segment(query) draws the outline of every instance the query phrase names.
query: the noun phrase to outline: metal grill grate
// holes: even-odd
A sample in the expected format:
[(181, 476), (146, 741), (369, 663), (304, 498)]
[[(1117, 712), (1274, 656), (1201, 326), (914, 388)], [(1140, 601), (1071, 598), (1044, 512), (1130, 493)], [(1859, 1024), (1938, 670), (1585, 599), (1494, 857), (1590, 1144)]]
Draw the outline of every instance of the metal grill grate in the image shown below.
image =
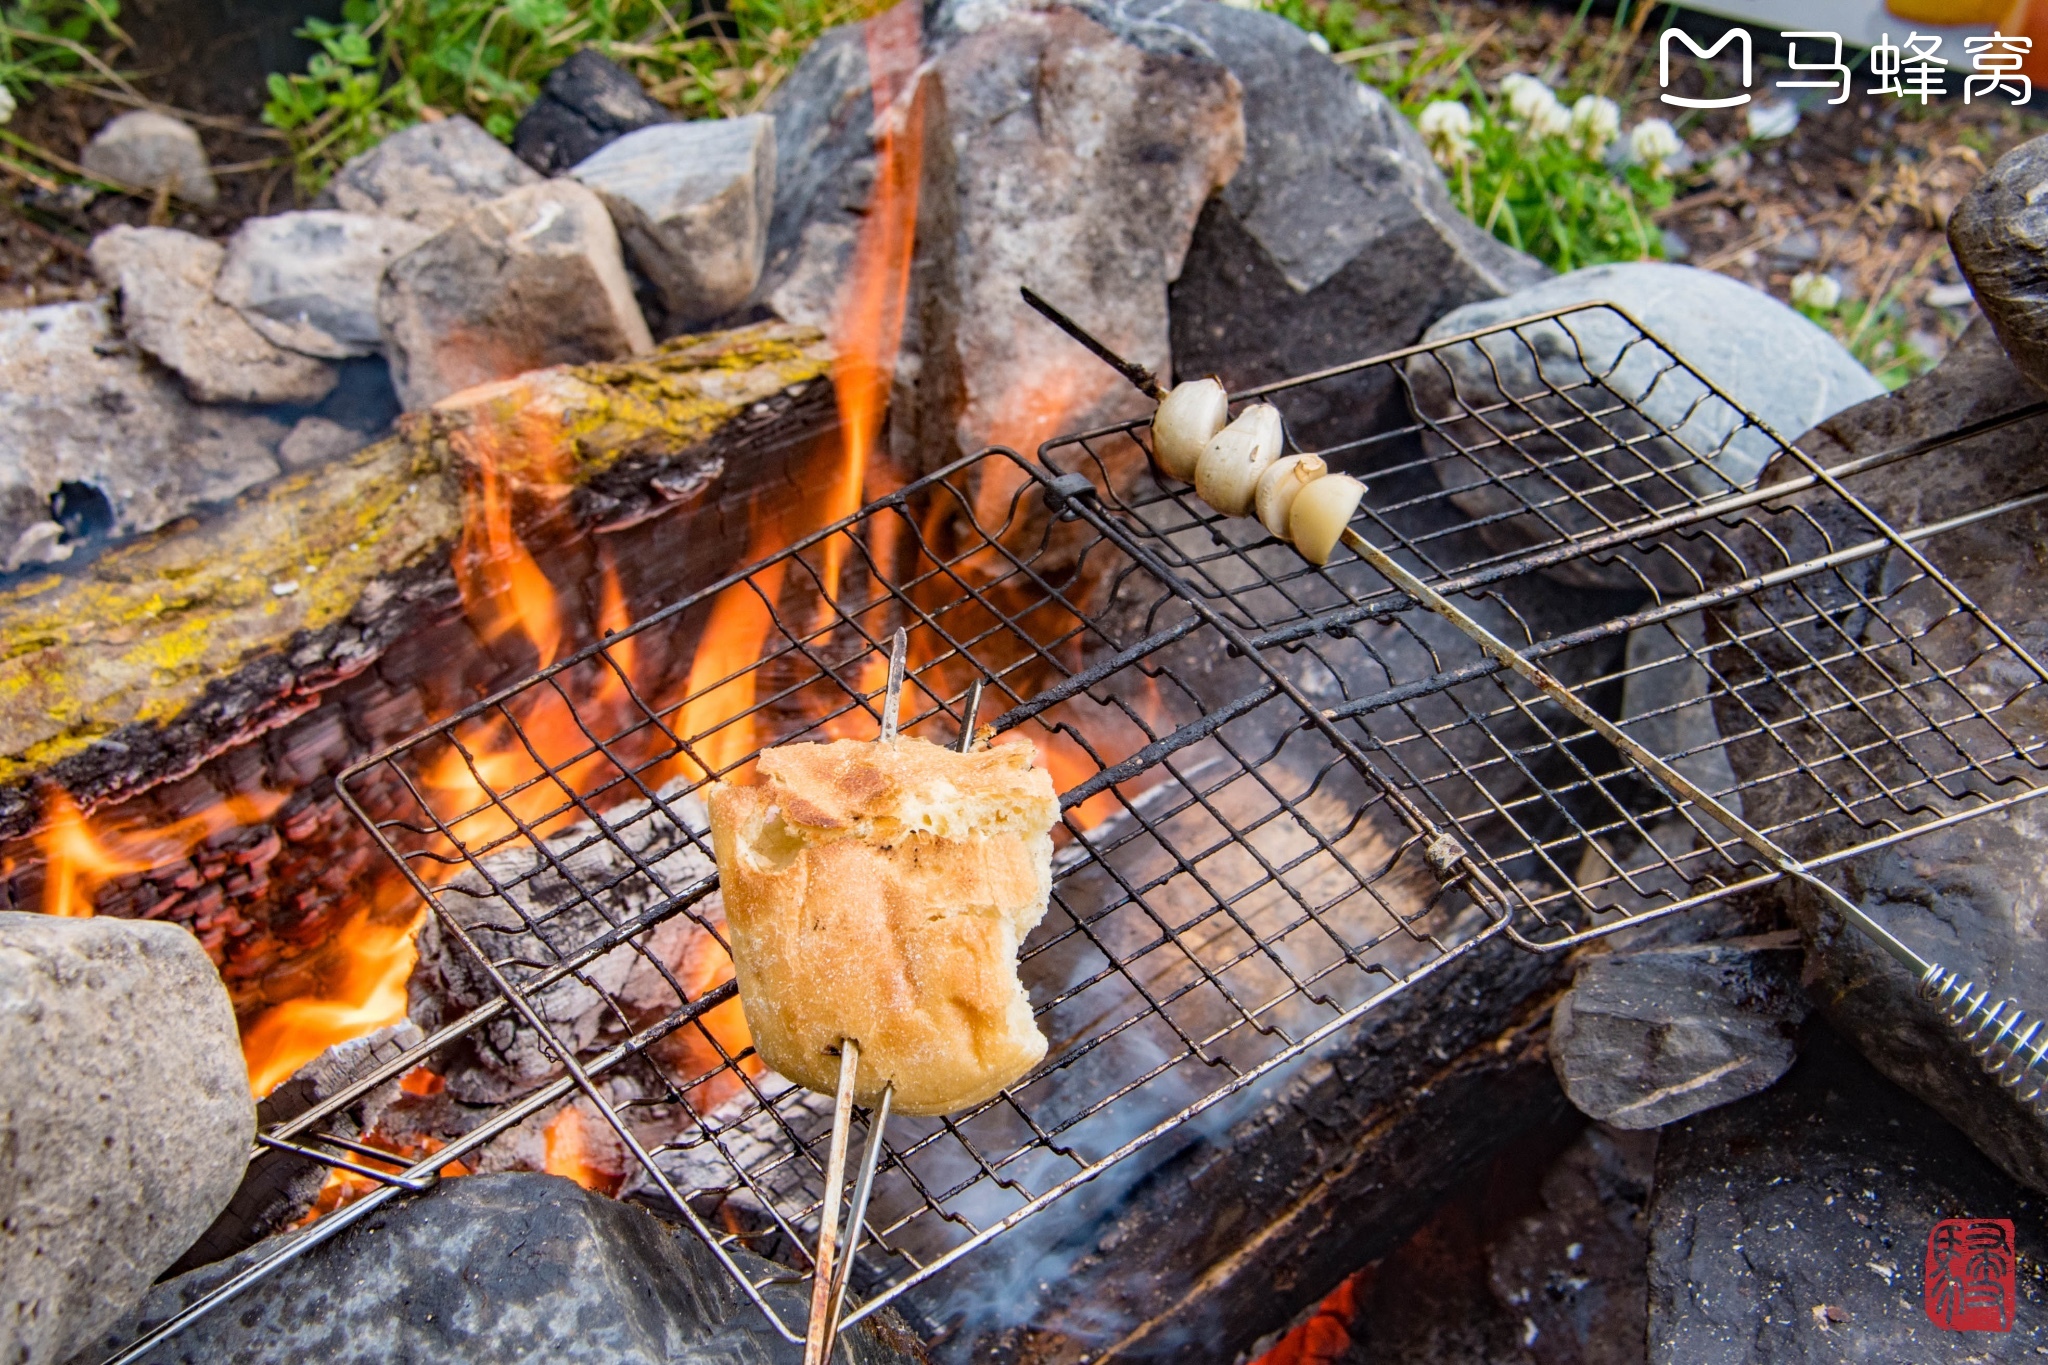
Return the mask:
[[(876, 733), (889, 634), (910, 635), (902, 729), (947, 744), (977, 678), (996, 729), (1032, 733), (1064, 793), (1052, 908), (1020, 963), (1050, 1049), (1043, 1066), (998, 1099), (949, 1119), (893, 1122), (853, 1281), (855, 1321), (1497, 933), (1550, 950), (1779, 878), (1727, 829), (1623, 758), (1610, 743), (1347, 553), (1325, 570), (1151, 474), (1142, 422), (1050, 442), (1037, 465), (1000, 449), (961, 462), (350, 770), (342, 791), (435, 910), (422, 947), (464, 1015), (264, 1142), (341, 1164), (315, 1137), (331, 1117), (414, 1065), (473, 1069), (512, 1092), (483, 1123), (136, 1344), (139, 1351), (372, 1208), (575, 1100), (613, 1127), (634, 1157), (629, 1190), (676, 1206), (792, 1341), (803, 1337), (758, 1291), (803, 1266), (816, 1232), (831, 1103), (762, 1074), (741, 1045), (699, 789), (773, 742)], [(1622, 313), (1599, 306), (1554, 314), (1271, 386), (1294, 440), (1373, 484), (1354, 527), (1810, 867), (2041, 794), (2043, 669), (1918, 551), (1947, 532), (2048, 498), (2033, 492), (1901, 533), (1859, 503), (1845, 481), (2047, 411), (2048, 404), (1826, 471), (1746, 415)], [(643, 662), (696, 659), (664, 689)], [(1775, 457), (1769, 490), (1744, 490)]]

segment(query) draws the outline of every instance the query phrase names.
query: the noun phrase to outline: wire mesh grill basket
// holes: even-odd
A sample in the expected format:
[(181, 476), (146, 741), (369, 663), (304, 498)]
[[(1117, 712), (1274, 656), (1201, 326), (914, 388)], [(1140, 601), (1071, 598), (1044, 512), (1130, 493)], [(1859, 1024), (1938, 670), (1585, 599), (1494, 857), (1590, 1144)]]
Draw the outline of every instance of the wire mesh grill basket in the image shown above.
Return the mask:
[[(803, 1273), (818, 1229), (831, 1103), (761, 1070), (740, 1029), (700, 791), (771, 743), (876, 734), (890, 634), (909, 635), (902, 730), (951, 744), (977, 680), (985, 722), (1032, 737), (1063, 793), (1052, 905), (1019, 964), (1050, 1049), (1043, 1064), (998, 1098), (951, 1118), (892, 1123), (851, 1284), (858, 1321), (1144, 1146), (1274, 1072), (1496, 934), (1549, 951), (1784, 877), (1725, 825), (1353, 555), (1317, 570), (1250, 520), (1222, 518), (1151, 468), (1141, 421), (1050, 442), (1036, 462), (996, 449), (960, 462), (351, 769), (341, 790), (432, 908), (421, 969), (437, 971), (447, 1020), (423, 1043), (262, 1140), (340, 1166), (353, 1158), (321, 1135), (333, 1116), (422, 1063), (502, 1094), (485, 1121), (279, 1253), (280, 1260), (574, 1100), (615, 1132), (631, 1159), (627, 1190), (687, 1218), (787, 1337), (804, 1335), (760, 1296), (769, 1280)], [(1814, 870), (1923, 829), (2031, 800), (2043, 790), (2042, 667), (1934, 564), (1942, 535), (2039, 503), (2031, 491), (1906, 531), (1886, 525), (1849, 487), (1855, 479), (2048, 410), (2047, 404), (1828, 470), (1793, 450), (1617, 309), (1593, 305), (1272, 385), (1294, 442), (1372, 484), (1353, 527), (1701, 789)], [(161, 1337), (267, 1272), (260, 1264), (158, 1332)]]

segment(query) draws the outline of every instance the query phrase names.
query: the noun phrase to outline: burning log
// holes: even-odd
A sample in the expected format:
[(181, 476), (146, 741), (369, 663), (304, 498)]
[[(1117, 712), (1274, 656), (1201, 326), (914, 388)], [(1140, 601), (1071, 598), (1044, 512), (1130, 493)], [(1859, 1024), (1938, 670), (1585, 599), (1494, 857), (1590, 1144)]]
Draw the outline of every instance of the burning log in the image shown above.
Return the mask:
[[(27, 582), (0, 604), (0, 631), (18, 647), (0, 666), (0, 837), (9, 866), (0, 906), (171, 919), (191, 926), (221, 966), (249, 1034), (253, 1077), (263, 1090), (329, 1043), (401, 1017), (413, 900), (338, 801), (330, 779), (346, 764), (664, 602), (716, 579), (746, 557), (765, 511), (793, 502), (813, 455), (836, 456), (826, 351), (816, 332), (773, 325), (675, 342), (646, 360), (555, 369), (472, 390), (405, 420), (396, 435), (332, 466), (270, 483), (227, 507), (107, 552), (80, 572)], [(652, 678), (686, 658), (693, 640), (673, 639), (670, 654), (642, 656)], [(265, 1021), (254, 1016), (285, 1000), (296, 1006)]]

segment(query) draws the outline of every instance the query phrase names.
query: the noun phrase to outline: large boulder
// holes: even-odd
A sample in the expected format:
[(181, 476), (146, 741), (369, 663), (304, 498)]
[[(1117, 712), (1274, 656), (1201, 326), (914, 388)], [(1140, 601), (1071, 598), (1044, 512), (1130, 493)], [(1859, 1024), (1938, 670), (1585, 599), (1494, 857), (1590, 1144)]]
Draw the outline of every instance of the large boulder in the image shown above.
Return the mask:
[(1593, 955), (1585, 961), (1553, 1012), (1550, 1039), (1551, 1062), (1568, 1097), (1583, 1113), (1622, 1129), (1651, 1129), (1763, 1090), (1785, 1073), (1795, 1058), (1793, 1033), (1808, 1011), (1798, 985), (1798, 940), (1790, 934)]
[(379, 318), (396, 388), (406, 409), (423, 408), (463, 388), (551, 365), (623, 358), (651, 350), (653, 340), (636, 302), (613, 224), (596, 194), (571, 180), (556, 180), (516, 190), (475, 210), (387, 267), (380, 287)]
[(2038, 1203), (1992, 1168), (1949, 1125), (1875, 1074), (1848, 1046), (1822, 1028), (1803, 1041), (1801, 1060), (1778, 1086), (1754, 1098), (1675, 1124), (1661, 1134), (1651, 1203), (1648, 1358), (1652, 1365), (1705, 1365), (1911, 1362), (1922, 1365), (2031, 1359), (2048, 1352), (2048, 1294), (2038, 1276), (2023, 1269), (2018, 1277), (2017, 1317), (2010, 1335), (1938, 1328), (1923, 1312), (1923, 1272), (1929, 1234), (1940, 1220), (1955, 1217), (2012, 1219), (2023, 1265), (2048, 1255), (2048, 1228)]
[[(1140, 0), (1126, 9), (1138, 42), (1182, 44), (1226, 65), (1242, 86), (1247, 151), (1240, 171), (1206, 207), (1172, 289), (1172, 349), (1178, 374), (1215, 374), (1235, 391), (1412, 345), (1430, 323), (1457, 306), (1506, 294), (1545, 278), (1547, 268), (1474, 226), (1453, 205), (1420, 137), (1396, 108), (1312, 43), (1307, 33), (1275, 15), (1231, 6)], [(1314, 448), (1355, 434), (1363, 416), (1400, 401), (1391, 377), (1382, 371), (1281, 399), (1295, 437)]]
[[(1725, 276), (1684, 266), (1644, 262), (1587, 267), (1499, 298), (1459, 307), (1430, 325), (1423, 339), (1434, 341), (1575, 305), (1612, 303), (1414, 357), (1405, 366), (1415, 413), (1431, 423), (1439, 477), (1456, 507), (1485, 524), (1488, 543), (1505, 552), (1605, 528), (1610, 523), (1748, 487), (1778, 447), (1772, 435), (1747, 419), (1755, 417), (1786, 438), (1885, 389), (1829, 334), (1770, 296)], [(1577, 587), (1637, 587), (1649, 580), (1683, 588), (1687, 572), (1674, 564), (1580, 559), (1546, 571)], [(1660, 437), (1629, 409), (1611, 410), (1617, 398), (1673, 436)], [(1593, 459), (1575, 458), (1586, 447), (1603, 451)]]
[[(1715, 655), (1724, 682), (1713, 702), (1735, 776), (1745, 780), (1744, 815), (1799, 857), (1814, 857), (1871, 839), (1875, 812), (1906, 808), (1911, 826), (1980, 806), (2012, 778), (2038, 785), (2038, 768), (2009, 756), (2012, 740), (2048, 731), (2048, 688), (1897, 549), (1715, 611), (1709, 630), (1750, 643)], [(2036, 1012), (2048, 1006), (2048, 813), (2035, 801), (1840, 862), (1823, 874), (1913, 950)], [(1807, 983), (1822, 1012), (1887, 1076), (1956, 1124), (2014, 1179), (2048, 1191), (2048, 1120), (1981, 1072), (1970, 1050), (1917, 994), (1914, 978), (1801, 884), (1783, 892), (1808, 941)], [(1800, 449), (1824, 466), (1938, 437), (2040, 401), (1982, 323), (1969, 329), (1938, 368), (1895, 394), (1847, 410), (1798, 439)], [(1894, 527), (1921, 527), (2038, 489), (2048, 422), (2038, 416), (1854, 477), (1847, 487)], [(2048, 512), (2036, 503), (1918, 542), (1920, 551), (2037, 660), (2048, 658), (2048, 611), (2040, 549), (2048, 540)], [(1870, 539), (1870, 524), (1824, 489), (1788, 496), (1784, 513), (1721, 533), (1733, 578)], [(1909, 738), (1905, 747), (1871, 745), (1864, 723), (1839, 715), (1845, 687), (1869, 719)], [(1899, 694), (1895, 675), (1858, 662), (1860, 650), (1887, 669), (1943, 669), (1948, 682)], [(1967, 716), (1966, 701), (1995, 710), (1999, 730)], [(1790, 460), (1765, 472), (1766, 483), (1801, 471)], [(1903, 656), (1893, 626), (1910, 633), (1914, 657)], [(1853, 763), (1834, 758), (1848, 740), (1859, 744)], [(1810, 666), (1815, 657), (1832, 658), (1828, 676)], [(1879, 603), (1892, 626), (1867, 609)], [(1814, 756), (1792, 766), (1788, 752)]]
[(756, 298), (782, 319), (826, 330), (831, 326), (838, 296), (872, 190), (875, 156), (872, 137), (873, 103), (864, 23), (836, 28), (823, 35), (770, 97), (764, 111), (774, 119), (777, 154), (776, 192)]
[(513, 133), (513, 150), (521, 160), (541, 174), (556, 175), (587, 159), (606, 144), (633, 131), (670, 120), (670, 112), (649, 98), (633, 75), (592, 48), (584, 48), (555, 68), (542, 83), (540, 96), (521, 117)]
[(289, 428), (273, 416), (246, 408), (199, 406), (189, 401), (175, 378), (123, 343), (104, 300), (0, 311), (0, 516), (0, 555), (24, 536), (45, 537), (53, 501), (79, 509), (69, 541), (96, 534), (127, 534), (153, 529), (205, 503), (223, 500), (279, 473), (275, 452)]
[(79, 156), (83, 167), (91, 175), (138, 191), (167, 193), (201, 206), (211, 206), (218, 201), (218, 189), (208, 158), (194, 129), (170, 115), (139, 109), (114, 118), (90, 140)]
[(214, 966), (188, 929), (164, 923), (0, 912), (0, 1360), (26, 1365), (66, 1360), (140, 1302), (150, 1285), (209, 1224), (235, 1192), (254, 1136), (254, 1113), (232, 1005)]
[(117, 226), (95, 238), (89, 254), (97, 276), (119, 294), (124, 331), (130, 340), (179, 375), (193, 399), (207, 403), (308, 404), (319, 402), (338, 382), (333, 369), (310, 356), (281, 348), (256, 330), (242, 314), (213, 296), (225, 252), (217, 242), (175, 229)]
[(632, 263), (652, 282), (672, 325), (698, 325), (732, 312), (745, 302), (759, 280), (775, 196), (776, 152), (774, 121), (761, 114), (738, 119), (661, 124), (628, 133), (576, 165), (570, 175), (599, 194), (609, 208)]
[(436, 231), (451, 225), (474, 207), (542, 179), (499, 141), (469, 119), (457, 116), (402, 129), (348, 162), (330, 179), (313, 206), (400, 219)]
[(1142, 49), (1074, 9), (954, 6), (933, 37), (938, 50), (921, 73), (910, 117), (922, 112), (925, 179), (920, 191), (917, 256), (906, 333), (917, 379), (899, 395), (890, 420), (900, 454), (929, 465), (996, 441), (1024, 451), (1062, 430), (1094, 426), (1145, 409), (1142, 396), (1021, 301), (1024, 284), (1071, 314), (1120, 354), (1164, 372), (1171, 364), (1167, 287), (1178, 273), (1203, 203), (1232, 176), (1243, 152), (1243, 126), (1237, 82), (1215, 61)]
[(338, 359), (371, 355), (382, 345), (376, 309), (379, 284), (388, 264), (434, 235), (428, 227), (401, 219), (331, 210), (312, 210), (248, 219), (229, 242), (213, 291), (217, 298), (240, 312), (250, 325), (276, 345), (309, 356)]
[[(699, 1238), (631, 1204), (612, 1201), (554, 1175), (498, 1174), (451, 1179), (426, 1196), (389, 1205), (302, 1256), (141, 1358), (152, 1365), (267, 1365), (316, 1360), (332, 1365), (378, 1365), (398, 1361), (484, 1361), (512, 1365), (796, 1365), (804, 1349), (780, 1337)], [(265, 1242), (229, 1260), (168, 1281), (152, 1292), (141, 1312), (101, 1341), (102, 1352), (115, 1351), (277, 1247)], [(835, 1357), (861, 1365), (911, 1365), (921, 1354), (899, 1318), (885, 1311), (842, 1334)], [(762, 1296), (798, 1331), (806, 1319), (807, 1286), (769, 1279)], [(737, 1247), (730, 1254), (755, 1281), (774, 1276), (775, 1268)]]
[(2005, 154), (1975, 184), (1949, 217), (1948, 236), (1952, 252), (1981, 310), (2021, 372), (2039, 386), (2048, 389), (2048, 201), (2048, 137), (2036, 137)]

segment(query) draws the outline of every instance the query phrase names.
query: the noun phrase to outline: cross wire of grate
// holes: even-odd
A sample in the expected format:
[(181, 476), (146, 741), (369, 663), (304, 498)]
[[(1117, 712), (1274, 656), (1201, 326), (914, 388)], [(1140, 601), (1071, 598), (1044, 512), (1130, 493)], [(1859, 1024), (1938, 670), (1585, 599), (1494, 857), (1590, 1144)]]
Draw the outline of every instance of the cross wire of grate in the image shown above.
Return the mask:
[[(1889, 482), (1950, 478), (1979, 438), (2048, 417), (2042, 402), (1825, 467), (1740, 407), (1617, 306), (1598, 304), (1554, 311), (1245, 392), (1280, 407), (1291, 444), (1371, 484), (1353, 528), (1783, 850), (1807, 873), (2043, 794), (2048, 671), (1937, 562), (1963, 538), (2040, 514), (2048, 489), (2023, 483), (1990, 489), (1936, 521), (1898, 529), (1871, 506)], [(1082, 471), (1108, 491), (1098, 506), (1144, 556), (1226, 616), (1265, 632), (1273, 660), (1457, 839), (1516, 906), (1510, 938), (1553, 951), (1780, 880), (1737, 835), (1345, 549), (1318, 571), (1250, 520), (1219, 517), (1185, 485), (1152, 472), (1143, 421), (1050, 441), (1040, 454), (1054, 475)]]
[[(967, 1114), (892, 1123), (853, 1276), (856, 1322), (1495, 935), (1550, 950), (1775, 880), (1726, 830), (1346, 551), (1319, 571), (1246, 520), (1224, 520), (1150, 467), (1142, 422), (1049, 441), (1036, 466), (997, 449), (950, 466), (345, 773), (341, 792), (431, 906), (420, 953), (447, 1015), (424, 1041), (258, 1141), (382, 1182), (124, 1352), (125, 1360), (367, 1213), (577, 1105), (627, 1154), (624, 1194), (665, 1206), (693, 1227), (785, 1337), (800, 1339), (802, 1303), (786, 1294), (816, 1235), (831, 1104), (760, 1069), (739, 1023), (700, 791), (774, 742), (875, 734), (891, 631), (910, 634), (903, 730), (950, 743), (971, 684), (986, 681), (996, 729), (1032, 736), (1064, 795), (1052, 906), (1019, 962), (1050, 1050), (1043, 1065)], [(1618, 308), (1596, 306), (1538, 316), (1268, 386), (1295, 444), (1372, 483), (1353, 527), (1702, 788), (1815, 866), (2039, 795), (2041, 667), (1928, 558), (1946, 537), (2037, 507), (2048, 494), (2026, 488), (1901, 532), (1848, 486), (2048, 412), (2048, 403), (1825, 468), (1742, 411)], [(463, 1134), (393, 1175), (353, 1160), (379, 1150), (329, 1133), (335, 1118), (421, 1065), (506, 1097)]]
[[(977, 681), (992, 730), (1029, 736), (1062, 792), (1049, 913), (1021, 950), (1019, 970), (1049, 1044), (1046, 1061), (994, 1100), (943, 1119), (898, 1118), (890, 1126), (854, 1272), (851, 1324), (1088, 1182), (1115, 1162), (1244, 1089), (1504, 928), (1509, 905), (1366, 753), (1265, 659), (1264, 640), (1157, 573), (1076, 509), (1086, 492), (998, 448), (948, 467), (359, 764), (338, 779), (342, 795), (429, 904), (413, 983), (430, 1035), (306, 1112), (259, 1135), (262, 1152), (312, 1159), (379, 1184), (128, 1348), (127, 1360), (392, 1199), (425, 1190), (458, 1161), (475, 1166), (575, 1106), (627, 1156), (623, 1194), (651, 1201), (690, 1225), (785, 1337), (803, 1339), (802, 1305), (776, 1296), (808, 1264), (820, 1210), (831, 1100), (790, 1086), (757, 1063), (738, 1009), (701, 792), (771, 744), (877, 734), (891, 633), (908, 633), (901, 731), (950, 744)], [(336, 1135), (334, 1119), (423, 1067), (461, 1094), (510, 1094), (460, 1135), (419, 1148), (403, 1134)]]

